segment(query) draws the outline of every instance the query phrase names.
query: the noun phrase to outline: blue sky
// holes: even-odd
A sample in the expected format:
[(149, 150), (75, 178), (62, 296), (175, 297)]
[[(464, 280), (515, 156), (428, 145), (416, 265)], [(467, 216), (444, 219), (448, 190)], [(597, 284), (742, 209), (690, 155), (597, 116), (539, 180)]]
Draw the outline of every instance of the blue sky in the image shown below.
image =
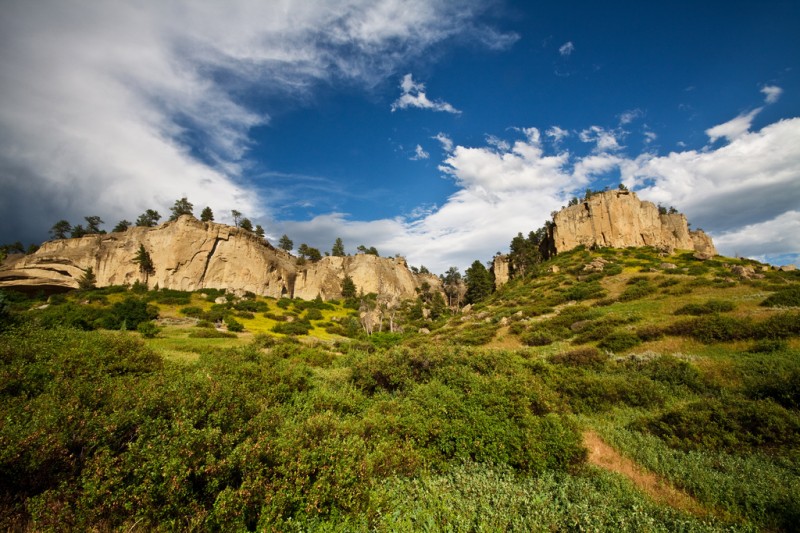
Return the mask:
[(219, 221), (228, 222), (234, 208), (263, 226), (274, 243), (282, 233), (325, 251), (341, 236), (350, 253), (360, 244), (377, 247), (384, 256), (397, 253), (439, 272), (505, 251), (513, 235), (540, 227), (553, 211), (584, 190), (623, 182), (643, 199), (674, 206), (712, 235), (721, 253), (754, 257), (778, 264), (800, 261), (800, 5), (796, 2), (558, 2), (537, 6), (530, 2), (398, 0), (107, 3), (54, 1), (5, 1), (0, 34), (0, 242), (45, 240), (50, 226), (62, 217), (79, 224), (86, 215), (101, 215), (108, 230), (122, 218), (133, 220), (148, 207), (167, 214), (174, 200), (186, 195), (198, 211), (209, 204)]

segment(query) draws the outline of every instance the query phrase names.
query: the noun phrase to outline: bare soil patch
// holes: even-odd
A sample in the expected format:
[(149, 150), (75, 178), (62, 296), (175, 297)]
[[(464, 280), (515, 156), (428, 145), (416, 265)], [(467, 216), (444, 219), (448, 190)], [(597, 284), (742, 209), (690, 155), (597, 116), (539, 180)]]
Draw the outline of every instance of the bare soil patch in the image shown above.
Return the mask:
[(664, 479), (638, 465), (628, 458), (623, 456), (601, 439), (599, 435), (592, 431), (588, 430), (583, 433), (584, 444), (588, 451), (588, 460), (590, 464), (622, 475), (628, 479), (639, 489), (644, 492), (655, 501), (698, 516), (706, 516), (711, 513), (690, 495), (672, 486)]

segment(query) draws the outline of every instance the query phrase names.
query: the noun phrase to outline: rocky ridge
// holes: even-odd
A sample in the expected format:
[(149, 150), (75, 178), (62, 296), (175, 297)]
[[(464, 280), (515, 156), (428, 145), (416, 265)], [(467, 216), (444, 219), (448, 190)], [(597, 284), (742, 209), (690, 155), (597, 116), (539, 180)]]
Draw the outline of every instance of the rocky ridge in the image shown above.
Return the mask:
[[(272, 246), (264, 240), (245, 230), (211, 222), (202, 222), (191, 216), (184, 216), (156, 227), (134, 227), (124, 232), (89, 235), (80, 238), (47, 241), (34, 254), (10, 257), (0, 268), (0, 287), (54, 290), (76, 288), (86, 269), (92, 267), (98, 287), (131, 284), (137, 281), (162, 288), (192, 291), (204, 288), (225, 289), (242, 293), (246, 291), (265, 296), (312, 299), (318, 296), (326, 300), (340, 297), (344, 277), (349, 275), (360, 292), (384, 294), (402, 299), (415, 297), (417, 288), (425, 282), (436, 289), (440, 284), (437, 276), (413, 274), (402, 258), (382, 258), (370, 255), (360, 255), (344, 257), (326, 257), (316, 263), (303, 263), (290, 254)], [(152, 259), (154, 269), (150, 274), (142, 273), (134, 260), (141, 244)]]
[[(579, 246), (620, 248), (650, 246), (670, 254), (676, 249), (694, 251), (699, 259), (707, 259), (717, 255), (712, 239), (701, 230), (690, 230), (685, 215), (678, 213), (662, 213), (653, 202), (640, 200), (634, 192), (623, 190), (615, 190), (598, 193), (578, 204), (564, 208), (553, 215), (552, 223), (548, 227), (548, 233), (544, 247), (547, 256), (571, 250)], [(509, 281), (513, 266), (508, 255), (498, 255), (492, 260), (496, 287), (501, 286)]]

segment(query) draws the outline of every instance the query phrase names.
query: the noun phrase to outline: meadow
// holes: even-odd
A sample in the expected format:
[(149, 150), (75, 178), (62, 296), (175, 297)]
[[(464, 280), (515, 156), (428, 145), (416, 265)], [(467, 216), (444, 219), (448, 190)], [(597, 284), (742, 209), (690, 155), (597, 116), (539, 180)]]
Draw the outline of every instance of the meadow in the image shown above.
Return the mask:
[[(800, 522), (800, 341), (800, 276), (732, 257), (701, 261), (684, 252), (665, 257), (650, 249), (577, 250), (554, 257), (525, 279), (516, 279), (470, 309), (425, 319), (426, 298), (407, 303), (396, 319), (404, 331), (364, 334), (356, 302), (280, 300), (208, 290), (196, 293), (117, 287), (40, 299), (6, 294), (0, 302), (0, 527), (8, 530), (433, 531), (793, 531)], [(600, 443), (617, 458), (614, 465), (595, 460), (591, 443)], [(735, 265), (752, 267), (758, 275), (745, 279), (732, 272)], [(607, 262), (602, 271), (587, 271), (583, 266), (601, 257)]]

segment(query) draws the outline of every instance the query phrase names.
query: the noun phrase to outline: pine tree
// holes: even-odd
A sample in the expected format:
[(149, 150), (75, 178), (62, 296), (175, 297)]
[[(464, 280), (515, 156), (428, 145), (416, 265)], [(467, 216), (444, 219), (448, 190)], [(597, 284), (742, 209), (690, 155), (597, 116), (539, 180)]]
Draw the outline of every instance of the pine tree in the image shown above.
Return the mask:
[(79, 290), (84, 291), (92, 290), (96, 288), (96, 277), (91, 266), (85, 269), (83, 274), (78, 280)]
[(254, 231), (253, 230), (253, 226), (251, 221), (247, 218), (243, 218), (240, 223), (239, 226), (240, 228), (250, 232)]
[(209, 222), (214, 221), (214, 218), (213, 213), (210, 207), (206, 206), (202, 211), (201, 213), (200, 220), (204, 222)]
[(342, 285), (342, 297), (345, 299), (354, 299), (357, 295), (357, 289), (352, 279), (349, 275), (346, 275), (343, 280)]
[(184, 215), (188, 215), (193, 216), (193, 205), (185, 196), (180, 199), (175, 201), (174, 205), (171, 209), (172, 214), (169, 220), (177, 220), (180, 216)]
[(242, 213), (237, 210), (232, 210), (231, 212), (233, 220), (234, 220), (234, 226), (239, 227), (240, 220), (242, 216)]
[(255, 234), (261, 238), (265, 238), (265, 232), (262, 226), (260, 225), (256, 225), (255, 232)]
[(61, 220), (56, 223), (53, 226), (50, 230), (50, 232), (54, 239), (66, 239), (68, 233), (72, 232), (72, 227), (70, 223), (66, 220)]
[(477, 260), (465, 271), (465, 277), (467, 285), (466, 301), (471, 304), (477, 303), (490, 295), (493, 289), (493, 283), (491, 274), (481, 262)]
[(292, 241), (285, 233), (280, 239), (278, 244), (279, 248), (288, 252), (292, 250), (294, 245)]
[(122, 219), (112, 230), (112, 232), (122, 232), (127, 231), (132, 224), (130, 221)]
[(147, 209), (144, 213), (139, 216), (136, 222), (136, 226), (141, 227), (152, 227), (156, 226), (158, 222), (161, 218), (161, 215), (156, 211), (151, 209)]
[(101, 233), (99, 225), (104, 223), (99, 216), (88, 216), (84, 217), (87, 223), (86, 232), (88, 234), (97, 234)]
[(333, 246), (332, 250), (331, 255), (341, 257), (345, 256), (345, 250), (343, 242), (341, 238), (337, 238)]

